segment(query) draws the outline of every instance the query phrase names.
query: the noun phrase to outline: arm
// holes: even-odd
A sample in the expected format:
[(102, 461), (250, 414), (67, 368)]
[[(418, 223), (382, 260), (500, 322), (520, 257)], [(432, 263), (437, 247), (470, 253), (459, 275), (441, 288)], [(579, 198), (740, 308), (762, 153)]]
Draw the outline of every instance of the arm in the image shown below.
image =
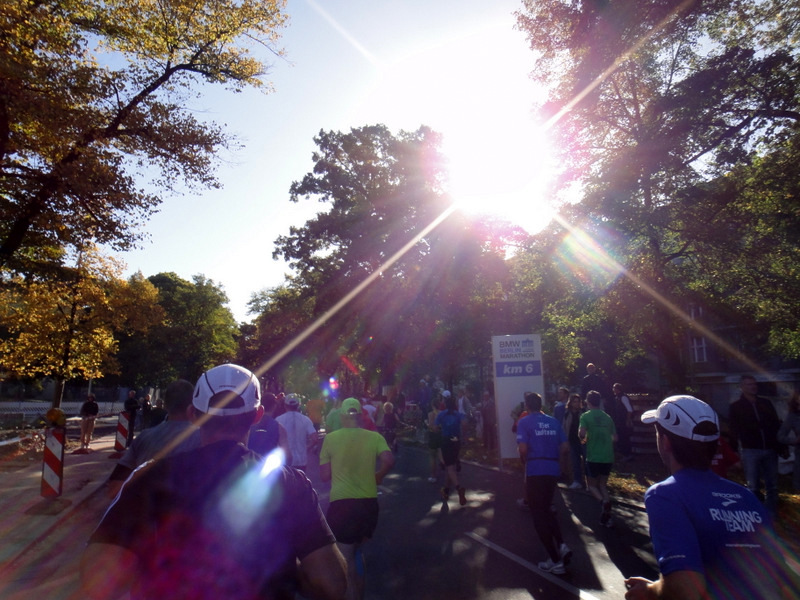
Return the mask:
[(578, 435), (579, 439), (583, 442), (585, 442), (586, 438), (587, 431), (585, 427), (580, 427), (578, 431)]
[(380, 484), (387, 473), (391, 470), (394, 465), (395, 461), (393, 453), (390, 451), (384, 451), (379, 454), (378, 458), (380, 462), (380, 467), (375, 476), (377, 485)]
[(630, 578), (625, 580), (625, 584), (628, 589), (625, 595), (625, 600), (702, 600), (708, 598), (705, 580), (704, 576), (700, 573), (688, 570), (674, 572), (660, 578), (655, 582), (639, 577)]
[(320, 464), (319, 469), (320, 477), (323, 482), (327, 482), (331, 481), (331, 463), (327, 463), (323, 464)]
[(621, 400), (622, 403), (625, 408), (626, 412), (626, 424), (628, 428), (632, 427), (633, 423), (633, 411), (632, 406), (629, 399), (626, 395), (622, 395)]
[(312, 552), (300, 561), (299, 574), (300, 591), (303, 597), (313, 600), (338, 600), (344, 598), (347, 587), (346, 568), (345, 560), (335, 544), (331, 544), (322, 547)]
[(526, 442), (518, 442), (518, 451), (521, 463), (525, 467), (527, 459), (528, 448)]
[(120, 546), (102, 543), (90, 543), (83, 554), (80, 566), (80, 582), (86, 597), (95, 600), (111, 600), (119, 598), (129, 590), (137, 573), (138, 559), (134, 553)]

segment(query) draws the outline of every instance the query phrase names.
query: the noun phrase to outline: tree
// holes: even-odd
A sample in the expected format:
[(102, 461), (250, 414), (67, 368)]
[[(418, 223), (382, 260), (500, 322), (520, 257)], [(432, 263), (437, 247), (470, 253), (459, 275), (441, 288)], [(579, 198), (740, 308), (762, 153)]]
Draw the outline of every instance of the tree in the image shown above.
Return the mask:
[[(179, 183), (189, 188), (218, 186), (213, 173), (218, 151), (230, 147), (232, 141), (219, 126), (196, 119), (188, 102), (206, 84), (221, 84), (234, 91), (249, 87), (263, 87), (264, 65), (255, 53), (261, 47), (278, 54), (275, 44), (286, 19), (277, 0), (229, 0), (190, 2), (183, 0), (40, 0), (9, 0), (4, 3), (0, 28), (0, 200), (0, 268), (23, 273), (38, 271), (61, 258), (57, 249), (75, 250), (92, 241), (124, 251), (140, 238), (139, 226), (157, 208), (163, 194), (173, 192)], [(144, 178), (152, 178), (150, 192), (142, 188)]]
[(160, 313), (155, 288), (139, 276), (127, 282), (119, 278), (121, 266), (109, 258), (101, 256), (94, 248), (87, 248), (78, 254), (75, 265), (64, 279), (27, 281), (18, 277), (5, 284), (0, 292), (0, 321), (10, 335), (0, 343), (0, 355), (5, 369), (19, 377), (54, 377), (57, 383), (52, 406), (60, 406), (65, 382), (75, 378), (91, 379), (116, 372), (119, 366), (114, 357), (117, 347), (116, 334), (142, 333), (148, 329), (152, 318), (158, 320)]
[[(272, 345), (283, 342), (280, 323), (288, 310), (290, 323), (318, 321), (321, 326), (297, 348), (297, 354), (317, 356), (318, 376), (326, 378), (335, 370), (356, 371), (370, 390), (414, 374), (413, 370), (445, 372), (451, 379), (463, 360), (488, 353), (489, 311), (477, 307), (477, 303), (498, 303), (503, 296), (499, 286), (506, 272), (501, 257), (502, 240), (519, 236), (519, 231), (507, 224), (477, 223), (452, 210), (443, 188), (447, 167), (439, 149), (440, 136), (426, 127), (394, 135), (383, 124), (353, 129), (347, 133), (322, 131), (315, 139), (319, 149), (313, 154), (314, 169), (290, 187), (292, 201), (314, 197), (328, 209), (276, 241), (274, 257), (287, 259), (295, 272), (285, 287), (270, 293), (259, 320), (260, 336)], [(355, 290), (359, 290), (334, 316), (326, 312)]]
[[(621, 1), (568, 3), (557, 0), (527, 1), (517, 20), (536, 54), (534, 76), (551, 90), (546, 109), (552, 116), (562, 149), (563, 181), (578, 181), (583, 187), (583, 199), (578, 207), (565, 207), (564, 219), (569, 229), (582, 231), (600, 247), (598, 266), (610, 256), (624, 274), (596, 292), (591, 306), (613, 323), (619, 348), (639, 347), (656, 352), (671, 386), (684, 386), (686, 370), (680, 351), (690, 321), (681, 309), (691, 302), (710, 300), (698, 293), (715, 274), (708, 267), (720, 263), (731, 244), (719, 244), (722, 231), (733, 240), (760, 234), (747, 228), (746, 219), (730, 222), (734, 212), (760, 220), (764, 214), (756, 203), (730, 203), (742, 189), (730, 185), (731, 174), (750, 168), (788, 140), (800, 118), (797, 93), (800, 73), (794, 41), (798, 34), (797, 3), (757, 2)], [(762, 270), (741, 281), (752, 293), (765, 283)], [(752, 241), (768, 254), (760, 255), (765, 264), (776, 251)], [(787, 244), (778, 253), (791, 252)], [(749, 321), (745, 311), (738, 314)]]
[(226, 306), (228, 299), (222, 287), (201, 275), (195, 275), (190, 282), (173, 273), (161, 273), (148, 278), (148, 282), (158, 291), (158, 303), (164, 314), (163, 320), (154, 321), (145, 335), (132, 335), (121, 341), (119, 357), (123, 366), (122, 379), (129, 385), (166, 385), (175, 379), (182, 378), (193, 382), (205, 371), (218, 364), (231, 361), (236, 354), (238, 327), (230, 310)]

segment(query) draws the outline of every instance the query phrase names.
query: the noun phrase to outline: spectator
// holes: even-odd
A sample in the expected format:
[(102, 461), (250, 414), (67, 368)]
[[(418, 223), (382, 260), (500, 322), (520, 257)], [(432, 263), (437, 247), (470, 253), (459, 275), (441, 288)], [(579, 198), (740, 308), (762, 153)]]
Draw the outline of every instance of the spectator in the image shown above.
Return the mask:
[(618, 439), (618, 443), (617, 447), (622, 457), (622, 462), (628, 462), (634, 459), (631, 443), (631, 435), (633, 424), (633, 410), (629, 397), (624, 394), (620, 383), (615, 383), (612, 387), (613, 395), (608, 404), (613, 408), (608, 411), (614, 422)]
[(775, 408), (768, 399), (757, 396), (757, 382), (752, 375), (743, 375), (740, 381), (741, 397), (731, 404), (729, 415), (731, 433), (738, 442), (747, 487), (758, 497), (762, 499), (761, 485), (762, 479), (766, 490), (765, 505), (774, 519), (777, 510), (778, 494), (778, 441), (777, 436), (780, 424)]
[(379, 431), (385, 438), (390, 449), (396, 454), (398, 449), (396, 438), (397, 430), (400, 426), (400, 422), (396, 415), (393, 403), (386, 401), (383, 406), (383, 423)]
[(89, 450), (91, 442), (96, 419), (99, 412), (99, 406), (96, 401), (95, 394), (88, 394), (87, 399), (82, 405), (80, 409), (81, 425), (81, 450)]
[(569, 485), (569, 489), (584, 489), (584, 471), (585, 447), (578, 436), (580, 418), (583, 413), (582, 402), (579, 394), (574, 393), (570, 395), (563, 423), (563, 427), (566, 434), (570, 450), (572, 477), (573, 482)]
[(795, 491), (800, 491), (800, 394), (795, 390), (788, 404), (788, 413), (778, 432), (778, 439), (779, 443), (793, 446), (794, 456), (792, 483)]
[(565, 387), (559, 387), (555, 404), (553, 406), (552, 416), (557, 420), (559, 424), (562, 424), (565, 414), (567, 403), (569, 399), (569, 390)]
[(129, 447), (134, 438), (134, 431), (137, 421), (137, 416), (140, 406), (138, 401), (136, 398), (136, 391), (132, 389), (128, 391), (128, 397), (124, 403), (124, 411), (128, 414), (129, 424), (128, 434), (126, 442), (126, 447)]
[(149, 427), (154, 427), (162, 423), (166, 419), (168, 414), (164, 406), (164, 401), (160, 398), (156, 402), (156, 406), (150, 411), (149, 420)]
[(596, 365), (592, 363), (588, 363), (586, 367), (587, 374), (583, 378), (581, 386), (581, 396), (585, 400), (589, 391), (597, 391), (601, 397), (601, 403), (600, 408), (603, 410), (611, 399), (611, 393), (606, 382), (603, 378), (597, 371)]
[(81, 561), (80, 575), (85, 595), (93, 599), (117, 598), (129, 592), (132, 599), (215, 600), (222, 598), (294, 598), (296, 590), (305, 598), (340, 599), (346, 587), (345, 566), (334, 537), (323, 516), (312, 485), (300, 471), (268, 463), (242, 445), (252, 424), (262, 417), (259, 382), (255, 376), (244, 368), (229, 364), (216, 367), (202, 375), (194, 388), (192, 418), (200, 427), (202, 447), (165, 458), (138, 472), (127, 481), (90, 539)]
[(626, 599), (669, 598), (685, 600), (744, 598), (778, 599), (796, 597), (796, 588), (792, 589), (779, 544), (774, 536), (768, 513), (751, 492), (739, 485), (719, 477), (710, 471), (710, 462), (717, 448), (719, 425), (717, 415), (709, 405), (691, 396), (673, 396), (664, 400), (657, 409), (645, 412), (641, 418), (644, 423), (655, 425), (657, 445), (660, 455), (672, 476), (650, 487), (644, 496), (654, 551), (661, 574), (657, 582), (635, 577), (626, 580)]
[(498, 444), (497, 437), (497, 420), (495, 402), (488, 390), (483, 392), (483, 400), (481, 406), (481, 411), (483, 426), (483, 444), (486, 449), (491, 451), (496, 449)]
[(150, 418), (152, 410), (151, 398), (151, 394), (145, 394), (141, 400), (141, 430), (151, 427), (151, 423)]

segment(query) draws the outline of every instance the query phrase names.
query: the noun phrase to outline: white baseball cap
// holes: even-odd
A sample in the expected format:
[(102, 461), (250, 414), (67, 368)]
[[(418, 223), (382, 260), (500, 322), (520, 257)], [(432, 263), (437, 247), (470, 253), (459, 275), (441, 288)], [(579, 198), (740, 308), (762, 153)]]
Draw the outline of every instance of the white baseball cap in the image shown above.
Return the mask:
[[(693, 396), (683, 395), (669, 397), (662, 401), (657, 408), (643, 413), (640, 420), (647, 424), (658, 423), (668, 431), (681, 437), (695, 441), (708, 442), (717, 440), (719, 436), (719, 425), (718, 416), (711, 406)], [(701, 435), (694, 432), (696, 426), (704, 422), (714, 423), (715, 429), (714, 434)]]
[(192, 405), (201, 412), (217, 416), (231, 416), (254, 411), (260, 406), (261, 391), (259, 382), (255, 375), (248, 370), (240, 366), (231, 364), (225, 364), (213, 368), (201, 375), (195, 386)]

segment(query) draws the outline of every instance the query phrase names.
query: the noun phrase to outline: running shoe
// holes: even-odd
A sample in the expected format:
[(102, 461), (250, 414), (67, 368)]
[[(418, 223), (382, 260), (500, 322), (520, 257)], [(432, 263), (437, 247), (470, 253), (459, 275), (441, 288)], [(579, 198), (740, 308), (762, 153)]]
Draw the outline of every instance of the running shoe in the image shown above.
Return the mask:
[(565, 566), (567, 566), (571, 560), (573, 554), (570, 548), (566, 544), (562, 542), (559, 548), (560, 562)]
[(583, 489), (583, 485), (578, 482), (574, 482), (568, 486), (568, 489), (574, 490)]
[(600, 518), (600, 523), (607, 527), (611, 526), (611, 502), (605, 502), (602, 506), (602, 510)]
[(465, 494), (465, 488), (462, 487), (458, 487), (457, 490), (459, 498), (459, 504), (462, 506), (466, 505), (467, 502)]
[(447, 502), (449, 497), (449, 489), (445, 487), (442, 487), (440, 491), (443, 502)]
[(435, 477), (430, 477), (426, 480), (430, 483), (435, 483), (437, 482), (437, 478)]
[(546, 572), (551, 573), (557, 575), (562, 575), (566, 573), (566, 569), (564, 563), (561, 561), (554, 563), (550, 558), (546, 561), (538, 563), (538, 568)]

